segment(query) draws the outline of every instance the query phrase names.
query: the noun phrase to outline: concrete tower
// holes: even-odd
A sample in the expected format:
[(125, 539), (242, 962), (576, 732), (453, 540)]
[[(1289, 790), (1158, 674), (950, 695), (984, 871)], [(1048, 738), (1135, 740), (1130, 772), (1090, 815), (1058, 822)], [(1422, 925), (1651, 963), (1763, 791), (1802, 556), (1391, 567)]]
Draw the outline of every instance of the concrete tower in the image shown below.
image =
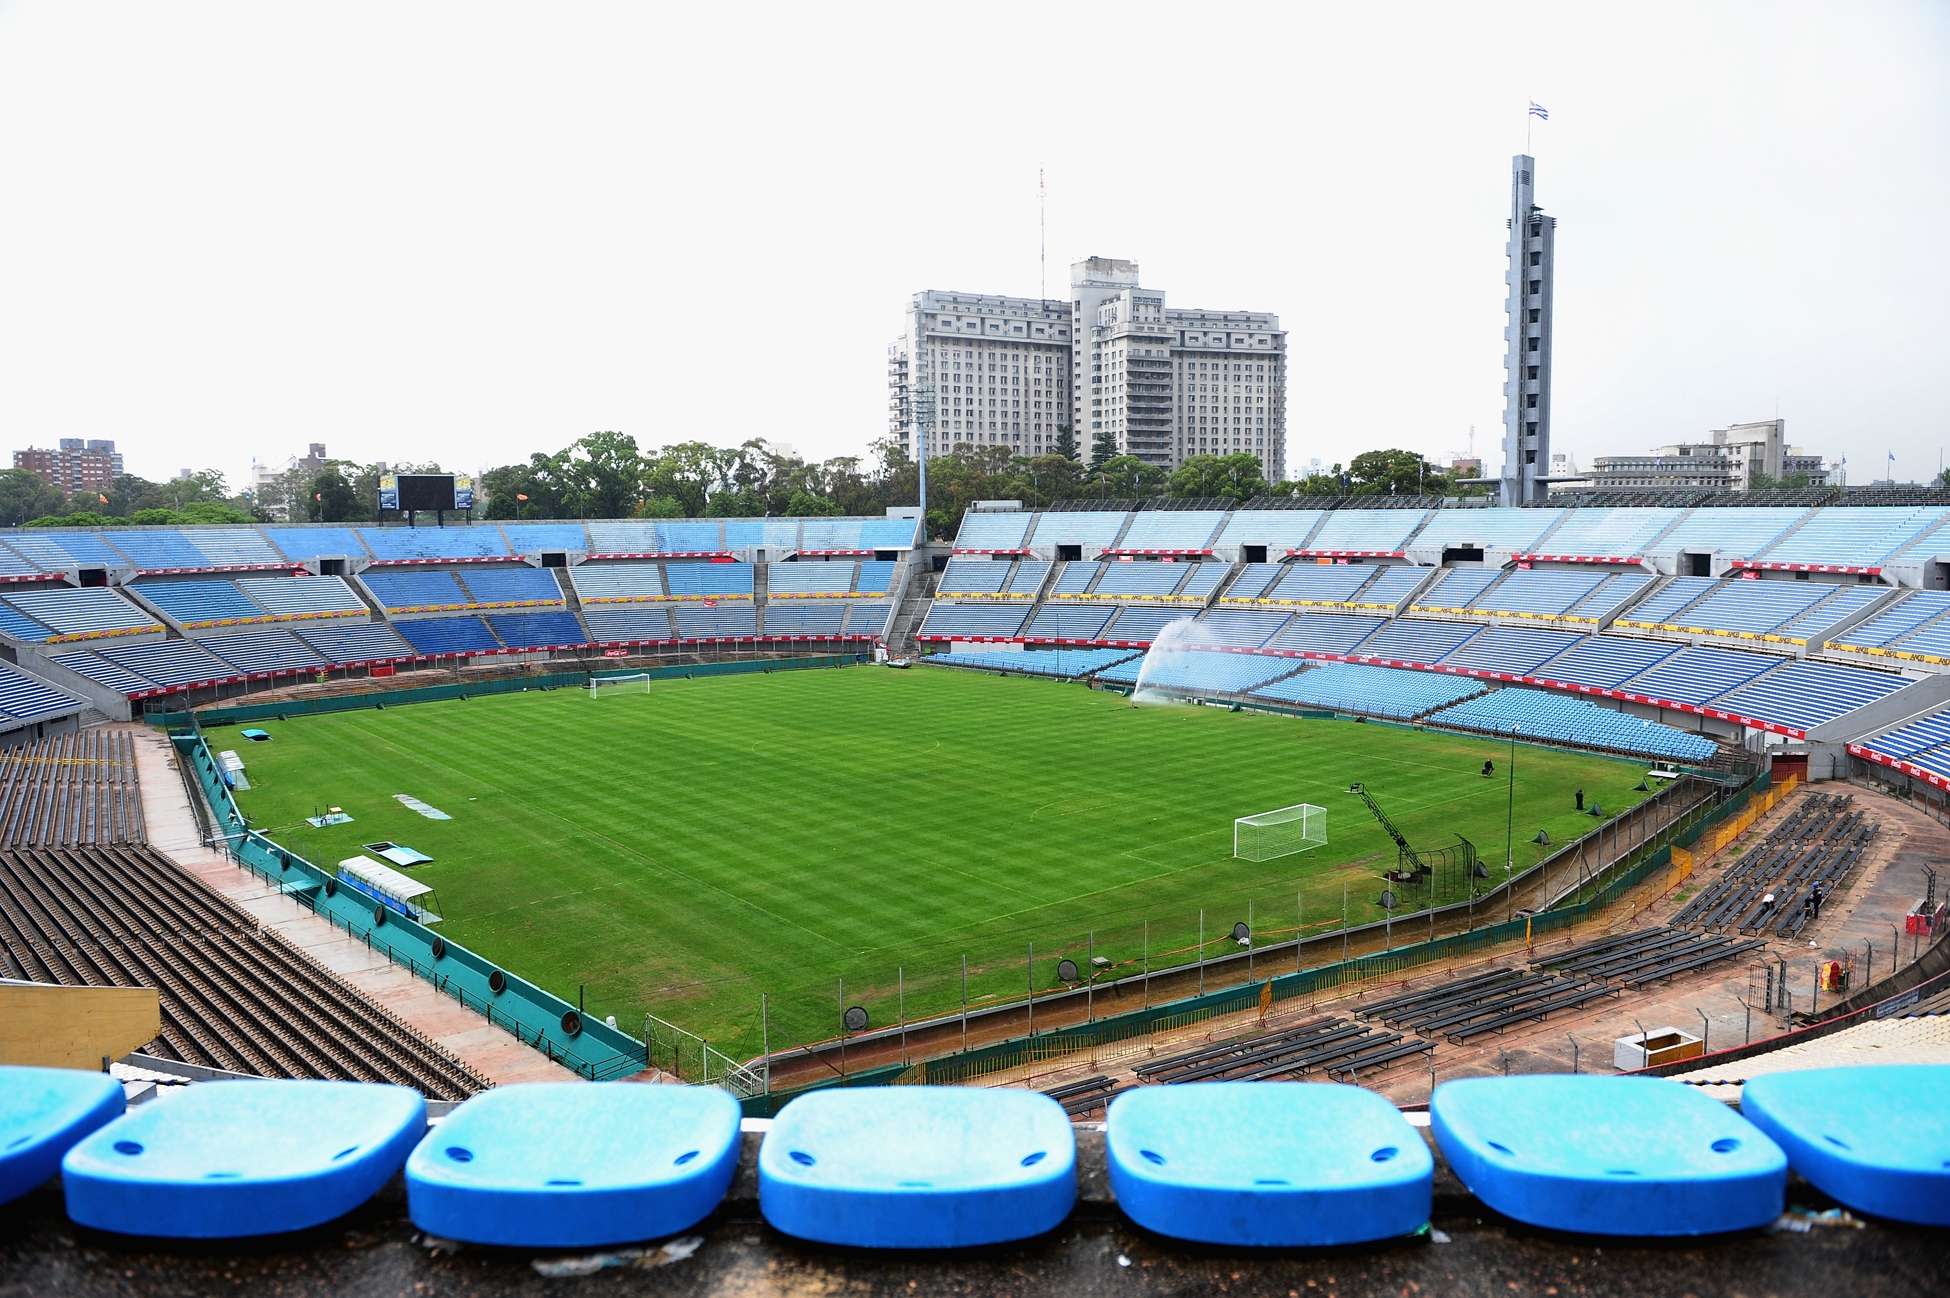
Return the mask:
[(1506, 404), (1503, 465), (1500, 483), (1501, 504), (1523, 505), (1544, 499), (1551, 462), (1550, 417), (1555, 218), (1544, 215), (1536, 203), (1533, 158), (1525, 154), (1513, 157), (1506, 276)]

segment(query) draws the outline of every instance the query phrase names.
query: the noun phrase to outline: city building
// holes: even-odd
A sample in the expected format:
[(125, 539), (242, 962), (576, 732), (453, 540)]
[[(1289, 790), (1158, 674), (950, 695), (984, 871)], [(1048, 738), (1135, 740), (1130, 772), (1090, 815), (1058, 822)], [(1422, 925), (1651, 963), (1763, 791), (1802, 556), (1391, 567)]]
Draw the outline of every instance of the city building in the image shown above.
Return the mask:
[(281, 464), (262, 463), (253, 458), (248, 469), (248, 492), (254, 505), (274, 518), (288, 521), (294, 517), (290, 474), (316, 474), (324, 468), (327, 460), (326, 447), (324, 443), (310, 443), (305, 456), (290, 456)]
[(1285, 338), (1274, 313), (1170, 308), (1162, 291), (1142, 287), (1136, 262), (1094, 256), (1071, 266), (1071, 300), (1029, 299), (930, 290), (915, 294), (908, 308), (905, 333), (888, 350), (890, 432), (914, 455), (917, 422), (925, 425), (932, 449), (1001, 447), (1029, 457), (1055, 452), (1061, 428), (1071, 428), (1079, 456), (1087, 457), (1100, 435), (1107, 434), (1118, 451), (1169, 469), (1191, 455), (1245, 452), (1258, 456), (1270, 481), (1285, 477)]
[(1506, 401), (1503, 466), (1498, 490), (1504, 505), (1529, 504), (1543, 499), (1549, 488), (1551, 371), (1555, 218), (1544, 215), (1535, 200), (1535, 161), (1529, 155), (1517, 155), (1512, 162), (1511, 200), (1506, 249)]
[(1725, 491), (1742, 491), (1786, 480), (1809, 486), (1828, 486), (1829, 472), (1822, 458), (1786, 444), (1784, 420), (1774, 419), (1710, 430), (1706, 440), (1659, 446), (1642, 455), (1596, 456), (1593, 469), (1582, 477), (1587, 490), (1645, 490), (1662, 488)]
[(97, 439), (60, 438), (55, 449), (31, 448), (13, 452), (13, 468), (33, 472), (57, 489), (70, 494), (81, 492), (105, 493), (112, 489), (115, 479), (124, 473), (124, 456), (117, 451), (113, 440)]

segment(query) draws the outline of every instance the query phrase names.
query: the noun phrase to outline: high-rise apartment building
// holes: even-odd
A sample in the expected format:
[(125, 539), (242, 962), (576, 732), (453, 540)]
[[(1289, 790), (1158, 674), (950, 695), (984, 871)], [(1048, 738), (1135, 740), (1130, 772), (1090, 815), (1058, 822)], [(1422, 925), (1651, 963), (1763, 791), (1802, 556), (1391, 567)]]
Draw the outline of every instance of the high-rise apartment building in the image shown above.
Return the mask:
[(107, 493), (113, 486), (115, 479), (124, 473), (124, 459), (111, 439), (60, 438), (55, 449), (31, 448), (13, 452), (13, 467), (33, 472), (63, 492)]
[(1500, 496), (1502, 504), (1519, 505), (1541, 501), (1549, 490), (1551, 367), (1555, 218), (1544, 215), (1535, 202), (1535, 162), (1529, 155), (1517, 155), (1512, 162), (1511, 199), (1506, 256), (1506, 409)]
[(927, 291), (913, 296), (904, 333), (889, 350), (890, 430), (913, 455), (917, 418), (927, 419), (931, 449), (1002, 447), (1030, 457), (1055, 451), (1060, 428), (1070, 427), (1080, 456), (1087, 456), (1100, 435), (1107, 434), (1119, 452), (1168, 468), (1193, 455), (1245, 452), (1258, 456), (1269, 480), (1285, 476), (1285, 335), (1273, 313), (1170, 309), (1162, 291), (1142, 288), (1136, 262), (1095, 256), (1072, 265), (1070, 301)]

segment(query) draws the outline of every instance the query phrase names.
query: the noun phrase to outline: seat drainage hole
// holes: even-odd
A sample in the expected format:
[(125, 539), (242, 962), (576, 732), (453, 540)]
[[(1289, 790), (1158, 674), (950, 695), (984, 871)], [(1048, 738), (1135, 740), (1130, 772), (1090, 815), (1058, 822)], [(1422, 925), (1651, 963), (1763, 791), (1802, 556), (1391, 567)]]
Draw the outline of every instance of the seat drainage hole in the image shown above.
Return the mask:
[(1851, 1146), (1845, 1141), (1832, 1134), (1824, 1134), (1823, 1139), (1827, 1142), (1835, 1147), (1846, 1151), (1851, 1149)]
[(461, 1163), (471, 1162), (473, 1156), (472, 1151), (464, 1147), (447, 1147), (445, 1153), (450, 1160)]
[(906, 1188), (931, 1188), (931, 1182), (924, 1180), (903, 1180), (896, 1183), (900, 1186)]
[(687, 1164), (695, 1159), (699, 1156), (700, 1151), (694, 1149), (682, 1153), (673, 1160), (673, 1164), (677, 1166), (682, 1166)]
[(346, 1147), (335, 1153), (332, 1157), (332, 1161), (339, 1161), (348, 1157), (357, 1151), (359, 1147), (358, 1145)]
[(817, 1162), (814, 1156), (803, 1151), (794, 1150), (789, 1152), (789, 1157), (796, 1163), (805, 1166), (812, 1166)]
[(1370, 1155), (1372, 1162), (1383, 1163), (1391, 1160), (1397, 1156), (1399, 1152), (1398, 1148), (1390, 1146), (1377, 1149)]
[(1489, 1148), (1498, 1152), (1504, 1155), (1514, 1157), (1513, 1151), (1508, 1147), (1496, 1141), (1488, 1141), (1487, 1144)]
[(1286, 1178), (1266, 1177), (1268, 1178), (1256, 1178), (1253, 1184), (1265, 1186), (1283, 1186), (1291, 1184)]
[(118, 1153), (131, 1156), (142, 1154), (144, 1148), (140, 1143), (129, 1140), (116, 1141), (112, 1148)]
[(1167, 1162), (1164, 1156), (1154, 1151), (1148, 1150), (1140, 1150), (1140, 1156), (1149, 1162), (1155, 1165), (1163, 1165)]
[(1031, 1167), (1043, 1161), (1047, 1155), (1047, 1151), (1037, 1151), (1023, 1157), (1020, 1161), (1020, 1165), (1024, 1167)]
[(1733, 1152), (1739, 1148), (1741, 1141), (1737, 1138), (1728, 1137), (1714, 1141), (1711, 1146), (1714, 1152), (1725, 1154)]
[(1606, 1175), (1626, 1177), (1633, 1177), (1639, 1175), (1634, 1169), (1607, 1169)]
[(212, 1171), (205, 1174), (205, 1179), (215, 1180), (240, 1179), (242, 1174), (234, 1171)]
[(564, 1187), (582, 1186), (583, 1182), (577, 1178), (551, 1178), (544, 1183), (549, 1186)]

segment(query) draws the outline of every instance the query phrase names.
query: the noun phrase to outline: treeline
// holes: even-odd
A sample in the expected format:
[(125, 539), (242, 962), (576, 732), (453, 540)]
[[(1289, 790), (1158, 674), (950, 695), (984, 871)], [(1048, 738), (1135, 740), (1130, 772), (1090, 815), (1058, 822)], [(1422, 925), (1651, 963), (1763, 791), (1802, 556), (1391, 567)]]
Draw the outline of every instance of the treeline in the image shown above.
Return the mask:
[(0, 470), (0, 526), (62, 527), (147, 526), (183, 526), (262, 521), (249, 500), (229, 493), (222, 473), (209, 470), (165, 482), (153, 482), (134, 475), (120, 475), (106, 492), (88, 491), (66, 494), (27, 469)]

